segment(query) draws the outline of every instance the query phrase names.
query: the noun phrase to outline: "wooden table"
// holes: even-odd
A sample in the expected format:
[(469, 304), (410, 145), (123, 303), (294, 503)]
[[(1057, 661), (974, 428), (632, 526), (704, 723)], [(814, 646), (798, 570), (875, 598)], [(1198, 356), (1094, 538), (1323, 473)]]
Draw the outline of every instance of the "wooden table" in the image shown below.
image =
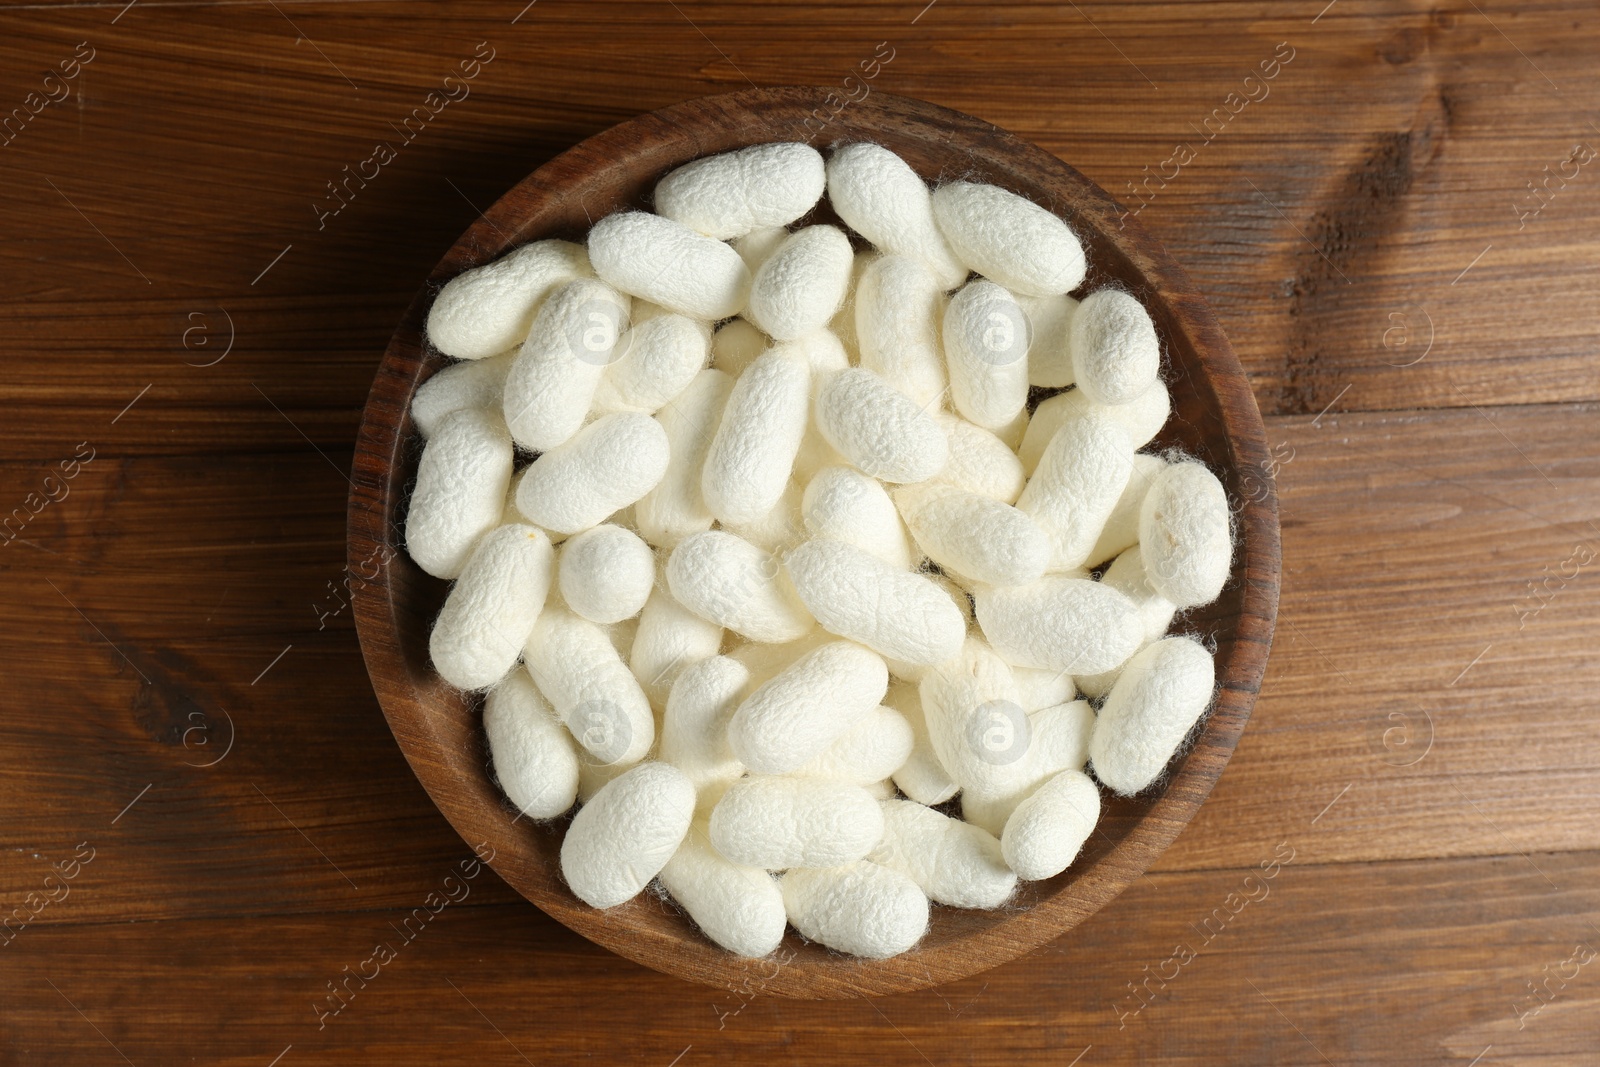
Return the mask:
[[(0, 884), (0, 944), (0, 1064), (283, 1064), (870, 1062), (877, 1064), (1570, 1064), (1594, 1062), (1600, 1033), (1600, 742), (1593, 720), (1600, 679), (1600, 459), (1597, 455), (1600, 94), (1593, 5), (1491, 1), (1136, 4), (566, 2), (114, 2), (0, 8), (4, 178), (3, 543)], [(641, 969), (577, 939), (484, 873), (408, 942), (396, 928), (470, 854), (412, 778), (373, 699), (341, 592), (349, 448), (376, 360), (416, 284), (459, 231), (518, 177), (578, 139), (645, 109), (730, 88), (794, 82), (914, 95), (990, 119), (1059, 154), (1128, 203), (1207, 292), (1252, 376), (1279, 464), (1285, 570), (1279, 639), (1255, 716), (1210, 803), (1154, 870), (1088, 923), (1031, 957), (955, 985), (885, 1000), (815, 1004), (712, 992)], [(400, 948), (375, 979), (349, 981), (381, 941)], [(331, 983), (357, 991), (337, 1014), (317, 1014)], [(374, 174), (375, 143), (398, 149)], [(444, 80), (474, 57), (476, 78)]]

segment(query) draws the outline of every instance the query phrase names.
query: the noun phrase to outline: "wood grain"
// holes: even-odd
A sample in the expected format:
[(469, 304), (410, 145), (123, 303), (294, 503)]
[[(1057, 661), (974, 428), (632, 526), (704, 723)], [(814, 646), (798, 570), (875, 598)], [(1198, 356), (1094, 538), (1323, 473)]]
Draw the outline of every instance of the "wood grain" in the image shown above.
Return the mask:
[[(1587, 566), (1518, 632), (1514, 606), (1594, 521), (1598, 196), (1588, 167), (1521, 230), (1513, 205), (1594, 129), (1593, 11), (1575, 2), (1085, 3), (770, 5), (553, 0), (505, 3), (153, 4), (0, 8), (0, 104), (17, 107), (36, 78), (86, 38), (99, 50), (64, 104), (50, 106), (1, 155), (0, 506), (11, 508), (85, 438), (99, 457), (1, 558), (0, 906), (15, 907), (84, 839), (102, 849), (71, 890), (0, 954), (0, 1064), (126, 1062), (94, 1032), (98, 1025), (140, 1065), (166, 1062), (295, 1063), (569, 1062), (581, 1057), (673, 1062), (855, 1058), (926, 1064), (1078, 1062), (1302, 1064), (1342, 1063), (1579, 1064), (1592, 1052), (1596, 1010), (1591, 966), (1520, 1030), (1512, 1008), (1591, 931), (1600, 791), (1592, 744), (1594, 569)], [(1279, 473), (1286, 563), (1279, 640), (1251, 725), (1207, 805), (1149, 875), (1059, 943), (975, 980), (866, 1005), (754, 1000), (718, 1030), (714, 996), (597, 950), (486, 881), (430, 933), (320, 1034), (310, 1000), (465, 853), (387, 737), (345, 613), (319, 632), (312, 605), (343, 572), (344, 478), (373, 366), (418, 283), (477, 212), (558, 151), (635, 113), (754, 84), (837, 84), (883, 40), (897, 53), (871, 86), (960, 109), (1010, 129), (1122, 196), (1285, 39), (1297, 58), (1137, 216), (1187, 268), (1251, 375), (1271, 446), (1296, 449)], [(315, 195), (481, 39), (501, 55), (340, 217), (316, 229)], [(1284, 838), (1304, 856), (1124, 1032), (1107, 1007)], [(240, 719), (238, 746), (211, 770), (185, 766), (183, 697)], [(152, 658), (171, 659), (173, 715), (44, 579)], [(1409, 769), (1378, 730), (1411, 692), (1436, 721), (1436, 747)], [(183, 345), (197, 311), (219, 339), (224, 309), (237, 325), (232, 353)], [(306, 833), (276, 818), (252, 780)]]

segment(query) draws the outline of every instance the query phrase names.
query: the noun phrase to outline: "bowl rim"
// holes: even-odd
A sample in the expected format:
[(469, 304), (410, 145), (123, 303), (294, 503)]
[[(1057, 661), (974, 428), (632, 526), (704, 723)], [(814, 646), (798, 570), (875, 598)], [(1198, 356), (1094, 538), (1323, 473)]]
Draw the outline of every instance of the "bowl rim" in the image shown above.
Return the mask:
[[(461, 738), (445, 734), (446, 717), (395, 687), (417, 666), (404, 655), (398, 595), (411, 581), (395, 516), (407, 492), (410, 400), (417, 385), (444, 360), (421, 337), (426, 311), (443, 281), (552, 231), (531, 232), (529, 205), (549, 206), (576, 167), (591, 174), (650, 138), (677, 137), (699, 147), (696, 126), (709, 122), (749, 122), (752, 114), (811, 134), (807, 119), (838, 101), (836, 89), (788, 85), (691, 99), (634, 117), (593, 135), (554, 156), (510, 189), (453, 243), (415, 294), (386, 348), (364, 407), (353, 463), (348, 512), (348, 570), (362, 579), (352, 585), (353, 612), (369, 677), (396, 741), (434, 804), (470, 846), (491, 849), (486, 862), (531, 903), (592, 942), (663, 973), (740, 992), (826, 999), (904, 992), (953, 981), (1018, 957), (1072, 929), (1138, 878), (1172, 842), (1201, 806), (1237, 743), (1262, 682), (1276, 618), (1280, 576), (1278, 509), (1264, 427), (1247, 378), (1219, 324), (1180, 266), (1110, 195), (1057, 157), (982, 119), (923, 101), (874, 91), (830, 119), (837, 129), (853, 129), (865, 122), (921, 124), (994, 165), (1072, 189), (1075, 230), (1086, 226), (1130, 260), (1206, 370), (1201, 382), (1213, 392), (1231, 476), (1249, 468), (1259, 472), (1258, 491), (1240, 495), (1232, 485), (1236, 546), (1229, 582), (1242, 584), (1229, 658), (1210, 711), (1161, 789), (1121, 839), (1087, 865), (1033, 886), (1056, 886), (1048, 895), (984, 929), (984, 945), (974, 933), (878, 962), (816, 952), (813, 945), (755, 962), (725, 952), (691, 929), (699, 948), (582, 905), (554, 872), (529, 863), (516, 847), (524, 833), (481, 762), (474, 777), (462, 763)], [(662, 906), (646, 893), (622, 908)], [(385, 561), (374, 578), (365, 577), (377, 557)], [(868, 138), (845, 136), (823, 145)], [(485, 805), (485, 788), (499, 804)]]

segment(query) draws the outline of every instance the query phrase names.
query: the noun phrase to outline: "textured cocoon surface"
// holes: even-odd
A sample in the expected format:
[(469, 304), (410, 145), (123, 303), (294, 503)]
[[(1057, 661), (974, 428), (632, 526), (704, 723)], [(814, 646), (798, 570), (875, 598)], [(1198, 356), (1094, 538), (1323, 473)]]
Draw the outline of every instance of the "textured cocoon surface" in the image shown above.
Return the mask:
[(1042, 575), (1050, 554), (1049, 541), (1030, 517), (1016, 508), (992, 498), (949, 486), (931, 483), (900, 488), (894, 498), (914, 539), (924, 552), (943, 569), (971, 580), (998, 585), (1014, 585), (1032, 582)]
[(723, 638), (723, 628), (682, 607), (663, 582), (654, 588), (641, 613), (629, 657), (631, 669), (654, 706), (662, 707), (678, 674), (688, 666), (718, 654)]
[(1213, 601), (1227, 582), (1232, 553), (1231, 516), (1223, 486), (1205, 466), (1195, 460), (1170, 464), (1155, 477), (1140, 507), (1139, 542), (1143, 552), (1143, 564), (1154, 589), (1182, 610)]
[(788, 920), (805, 938), (839, 951), (866, 958), (881, 959), (892, 957), (914, 946), (926, 931), (928, 920), (928, 898), (907, 875), (865, 860), (842, 867), (790, 870), (780, 883)]
[[(1177, 611), (1176, 605), (1155, 591), (1144, 568), (1141, 548), (1135, 545), (1123, 552), (1107, 569), (1101, 581), (1103, 585), (1123, 593), (1134, 603), (1139, 613), (1144, 632), (1143, 645), (1159, 639), (1166, 633)], [(1091, 698), (1101, 697), (1110, 690), (1123, 669), (1119, 667), (1103, 673), (1084, 676), (1078, 680), (1084, 693)]]
[(592, 527), (641, 498), (663, 479), (670, 456), (670, 445), (664, 429), (655, 419), (641, 413), (616, 413), (596, 419), (567, 442), (541, 455), (525, 472), (518, 490), (517, 507), (529, 520), (549, 530), (570, 534)]
[(851, 277), (854, 255), (847, 236), (835, 226), (825, 225), (807, 226), (787, 236), (762, 264), (754, 276), (745, 313), (749, 320), (774, 339), (790, 340), (827, 325), (843, 302)]
[(1133, 448), (1141, 448), (1154, 438), (1166, 422), (1171, 410), (1169, 392), (1164, 384), (1158, 381), (1132, 402), (1120, 405), (1096, 404), (1088, 400), (1086, 394), (1076, 389), (1047, 398), (1039, 404), (1028, 424), (1017, 454), (1027, 474), (1033, 473), (1047, 445), (1064, 422), (1089, 410), (1093, 410), (1117, 423), (1126, 432)]
[(460, 574), (480, 537), (499, 524), (512, 471), (513, 457), (512, 442), (498, 413), (466, 409), (447, 415), (423, 450), (405, 524), (406, 549), (418, 566), (434, 577), (452, 579)]
[(751, 640), (776, 643), (794, 640), (805, 635), (815, 625), (810, 613), (779, 584), (780, 566), (770, 554), (727, 531), (711, 530), (685, 538), (673, 551), (666, 565), (667, 582), (673, 595), (687, 610)]
[(923, 481), (939, 473), (948, 459), (948, 442), (932, 415), (872, 371), (853, 367), (835, 374), (818, 389), (815, 415), (818, 428), (829, 443), (865, 473), (889, 482), (908, 483)]
[(802, 498), (801, 513), (805, 531), (815, 538), (832, 539), (851, 544), (898, 568), (909, 569), (914, 564), (907, 534), (893, 500), (878, 481), (848, 466), (827, 466), (816, 472), (807, 485)]
[(590, 621), (603, 624), (616, 623), (639, 614), (651, 592), (655, 577), (655, 558), (649, 546), (633, 532), (616, 525), (602, 524), (571, 537), (561, 546), (559, 580), (562, 596), (569, 608)]
[(1066, 672), (1013, 666), (1012, 671), (1019, 693), (1018, 699), (1025, 711), (1031, 712), (1072, 701), (1077, 695), (1074, 679)]
[(855, 291), (856, 332), (861, 367), (873, 371), (921, 406), (937, 407), (948, 383), (940, 333), (945, 298), (938, 282), (918, 261), (891, 255), (878, 258), (865, 267)]
[(1110, 405), (1126, 404), (1137, 398), (1157, 380), (1160, 368), (1160, 346), (1150, 316), (1136, 298), (1120, 290), (1104, 289), (1091, 294), (1083, 300), (1072, 319), (1070, 344), (1076, 385), (1093, 402)]
[(956, 907), (985, 909), (996, 908), (1012, 895), (1018, 879), (1002, 858), (1000, 843), (991, 833), (910, 801), (890, 800), (882, 804), (884, 835), (869, 858), (875, 862), (908, 875), (933, 902)]
[(1079, 770), (1067, 770), (1052, 778), (1020, 803), (1008, 822), (1000, 843), (1004, 860), (1023, 879), (1032, 881), (1052, 877), (1069, 867), (1095, 826), (1100, 812), (1100, 796), (1093, 780)]
[(1133, 466), (1127, 483), (1107, 518), (1083, 565), (1093, 568), (1111, 559), (1137, 543), (1139, 534), (1139, 519), (1143, 500), (1155, 478), (1168, 464), (1160, 455), (1136, 453), (1133, 458)]
[(582, 246), (557, 239), (526, 244), (490, 264), (461, 273), (443, 286), (429, 310), (427, 325), (428, 340), (440, 351), (455, 358), (473, 360), (493, 356), (521, 345), (528, 335), (539, 306), (554, 289), (570, 280), (591, 275), (588, 255)]
[(856, 318), (856, 293), (865, 270), (878, 258), (878, 253), (870, 248), (855, 253), (845, 297), (828, 327), (840, 340), (849, 355), (851, 364), (859, 363), (860, 349)]
[(885, 706), (879, 706), (863, 715), (818, 756), (793, 772), (797, 776), (839, 780), (866, 787), (890, 778), (908, 759), (914, 744), (914, 736), (910, 724), (900, 712)]
[(992, 794), (1007, 794), (1020, 788), (1023, 778), (1023, 759), (1030, 741), (1029, 722), (1018, 700), (1018, 693), (1008, 665), (980, 639), (967, 640), (959, 656), (929, 670), (920, 681), (919, 688), (928, 734), (940, 764), (963, 789), (979, 789)]
[(714, 321), (735, 315), (746, 305), (752, 274), (736, 251), (721, 241), (703, 235), (665, 217), (634, 211), (614, 214), (597, 222), (589, 232), (588, 249), (595, 272), (613, 287), (697, 320)]
[(745, 665), (752, 675), (746, 689), (750, 693), (799, 660), (802, 656), (838, 639), (820, 628), (814, 628), (809, 634), (794, 641), (776, 644), (767, 644), (756, 642), (743, 642), (730, 649), (727, 654)]
[(743, 957), (758, 958), (773, 952), (781, 942), (786, 923), (783, 898), (776, 879), (765, 870), (737, 865), (720, 856), (709, 844), (701, 840), (702, 826), (697, 823), (660, 872), (660, 883), (709, 939), (727, 950)]
[(759, 228), (785, 226), (807, 213), (821, 198), (825, 185), (824, 162), (816, 150), (802, 143), (766, 143), (699, 159), (679, 167), (657, 182), (654, 193), (655, 211), (700, 233), (721, 240), (739, 237)]
[(954, 796), (960, 788), (941, 764), (932, 746), (917, 685), (907, 681), (897, 680), (891, 683), (885, 702), (887, 706), (899, 710), (912, 729), (913, 747), (906, 760), (893, 776), (893, 781), (906, 796), (919, 803), (927, 805), (940, 804)]
[(553, 552), (548, 537), (535, 527), (521, 524), (498, 527), (482, 537), (445, 602), (430, 635), (430, 657), (438, 673), (452, 685), (471, 691), (499, 682), (513, 668), (545, 602), (553, 575)]
[(830, 632), (855, 640), (887, 657), (913, 664), (937, 664), (956, 654), (967, 631), (964, 617), (944, 591), (922, 575), (907, 572), (842, 541), (812, 540), (789, 552), (783, 563), (798, 597), (821, 625)]
[(513, 350), (488, 358), (461, 362), (442, 368), (419, 387), (413, 397), (410, 409), (412, 420), (419, 434), (425, 439), (430, 437), (446, 415), (464, 408), (500, 411), (504, 384), (512, 361), (517, 353)]
[(993, 433), (947, 412), (935, 413), (935, 421), (945, 433), (948, 444), (948, 460), (934, 480), (1008, 504), (1014, 504), (1026, 483), (1021, 462), (1011, 448)]
[(979, 278), (965, 286), (950, 299), (943, 321), (943, 340), (950, 380), (951, 401), (957, 412), (972, 423), (990, 430), (1001, 429), (1014, 421), (1026, 404), (1028, 393), (1029, 323), (1015, 298), (1001, 286)]
[(754, 690), (738, 709), (729, 725), (729, 742), (736, 756), (754, 773), (772, 775), (790, 773), (823, 753), (842, 734), (881, 703), (888, 686), (887, 670), (880, 656), (849, 641), (833, 641), (808, 652)]
[(974, 590), (975, 614), (980, 627), (994, 648), (1005, 659), (1020, 666), (1065, 671), (1074, 675), (1092, 674), (1118, 667), (1137, 649), (1143, 638), (1143, 625), (1137, 608), (1127, 596), (1090, 579), (1048, 575), (1029, 586), (981, 587)]
[(486, 697), (483, 720), (491, 761), (500, 786), (517, 810), (535, 819), (552, 818), (570, 809), (576, 797), (579, 769), (574, 741), (524, 671), (509, 676)]
[(967, 266), (954, 255), (934, 220), (930, 191), (919, 175), (892, 151), (872, 143), (860, 143), (837, 148), (827, 162), (827, 188), (831, 205), (844, 222), (878, 249), (920, 262), (944, 291), (956, 288), (967, 277)]
[(1050, 212), (1020, 196), (992, 185), (958, 182), (939, 187), (932, 195), (933, 214), (955, 255), (980, 274), (1019, 295), (1042, 296), (1070, 292), (1083, 281), (1087, 265), (1081, 244), (1066, 223)]
[(1064, 770), (1082, 770), (1088, 760), (1089, 747), (1096, 720), (1095, 713), (1087, 701), (1077, 700), (1041, 709), (1028, 715), (1029, 729), (1028, 743), (1017, 765), (1017, 774), (1005, 790), (977, 788), (967, 790), (962, 797), (962, 813), (966, 820), (998, 836), (1018, 805), (1038, 787)]
[(635, 513), (639, 533), (651, 544), (668, 549), (684, 537), (710, 528), (715, 520), (703, 501), (702, 482), (704, 461), (733, 385), (732, 377), (720, 370), (708, 369), (700, 372), (683, 392), (657, 412), (655, 418), (664, 430), (668, 445), (668, 461), (660, 482), (636, 502)]
[(1050, 541), (1050, 570), (1066, 570), (1083, 566), (1132, 473), (1134, 451), (1126, 433), (1110, 419), (1094, 411), (1066, 420), (1046, 447), (1037, 467), (1018, 500), (1017, 507), (1031, 516)]
[(1029, 322), (1031, 342), (1028, 354), (1029, 385), (1044, 388), (1060, 388), (1073, 384), (1074, 378), (1070, 342), (1070, 325), (1079, 302), (1065, 293), (1039, 297), (1019, 296), (1018, 302)]
[(1110, 790), (1127, 796), (1137, 793), (1153, 783), (1211, 701), (1215, 683), (1213, 659), (1208, 651), (1191, 637), (1170, 637), (1157, 641), (1138, 652), (1128, 663), (1103, 704), (1089, 748), (1095, 774)]
[(773, 870), (801, 867), (834, 867), (864, 858), (877, 844), (883, 833), (883, 818), (877, 801), (867, 792), (852, 783), (815, 778), (759, 776), (742, 778), (731, 786), (710, 814), (710, 841), (717, 851), (729, 860), (742, 865)]
[(702, 494), (708, 510), (725, 524), (749, 523), (762, 517), (778, 502), (788, 482), (808, 422), (811, 369), (804, 356), (786, 347), (777, 347), (762, 354), (736, 379), (703, 464)]
[(736, 377), (769, 347), (768, 339), (754, 325), (742, 318), (734, 318), (720, 327), (713, 336), (711, 350), (714, 367)]
[(674, 854), (687, 833), (694, 811), (694, 787), (681, 772), (666, 764), (653, 762), (638, 765), (606, 784), (579, 809), (567, 831), (561, 847), (561, 871), (574, 894), (593, 908), (610, 908), (631, 899), (650, 882)]
[(507, 425), (519, 445), (534, 451), (545, 451), (570, 439), (583, 426), (606, 366), (613, 360), (618, 339), (628, 328), (631, 302), (606, 284), (593, 279), (578, 279), (559, 288), (542, 306), (530, 334), (509, 369), (503, 392), (502, 405)]
[(700, 789), (715, 782), (729, 782), (741, 775), (744, 769), (727, 741), (728, 724), (739, 704), (739, 698), (749, 678), (749, 672), (741, 663), (728, 657), (714, 656), (685, 667), (671, 687), (662, 722), (660, 745), (660, 759), (677, 767)]
[(733, 525), (726, 528), (768, 553), (779, 553), (804, 539), (805, 533), (800, 511), (801, 490), (799, 484), (792, 480), (786, 486), (777, 503), (766, 514), (751, 522)]
[(789, 235), (789, 231), (783, 226), (772, 226), (759, 228), (732, 240), (731, 245), (744, 261), (754, 277), (760, 267), (776, 250)]
[(538, 619), (524, 649), (524, 662), (531, 677), (580, 745), (601, 764), (627, 765), (642, 759), (654, 743), (654, 718), (644, 693), (615, 648), (606, 630), (559, 606), (549, 604)]
[(710, 327), (686, 317), (668, 312), (634, 324), (617, 343), (615, 358), (605, 369), (594, 395), (594, 412), (631, 411), (654, 413), (683, 392), (705, 366), (709, 357)]

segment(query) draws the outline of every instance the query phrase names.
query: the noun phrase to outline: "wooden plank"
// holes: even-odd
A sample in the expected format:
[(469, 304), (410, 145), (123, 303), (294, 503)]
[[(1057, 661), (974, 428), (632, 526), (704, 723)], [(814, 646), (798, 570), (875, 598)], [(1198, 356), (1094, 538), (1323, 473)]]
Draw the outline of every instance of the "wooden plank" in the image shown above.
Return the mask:
[[(1241, 111), (1167, 185), (1143, 187), (1149, 204), (1139, 215), (1198, 278), (1252, 373), (1264, 412), (1315, 413), (1342, 393), (1347, 410), (1597, 399), (1600, 386), (1585, 332), (1598, 300), (1584, 283), (1600, 246), (1600, 200), (1582, 167), (1524, 222), (1514, 207), (1586, 137), (1600, 94), (1583, 75), (1589, 52), (1565, 4), (1526, 5), (1496, 17), (1344, 1), (1315, 23), (1299, 9), (1257, 4), (1102, 6), (1067, 15), (1039, 5), (937, 5), (912, 26), (901, 4), (847, 5), (806, 12), (697, 4), (695, 19), (717, 48), (670, 7), (607, 4), (601, 33), (585, 7), (546, 0), (513, 28), (496, 7), (453, 8), (443, 34), (437, 5), (313, 5), (294, 20), (331, 59), (325, 63), (277, 14), (201, 9), (181, 39), (160, 31), (159, 17), (136, 11), (108, 29), (98, 11), (0, 13), (11, 28), (0, 54), (27, 70), (88, 36), (102, 43), (73, 100), (45, 111), (1, 157), (0, 209), (15, 223), (0, 255), (30, 300), (6, 310), (6, 343), (20, 372), (0, 387), (0, 416), (31, 431), (4, 448), (56, 447), (72, 436), (38, 411), (64, 350), (74, 353), (73, 388), (48, 398), (50, 412), (77, 427), (111, 417), (143, 385), (157, 383), (143, 430), (119, 442), (129, 450), (260, 446), (271, 426), (249, 382), (290, 398), (285, 410), (322, 445), (350, 440), (353, 423), (324, 410), (358, 405), (370, 366), (418, 280), (476, 211), (553, 152), (634, 112), (719, 88), (757, 83), (837, 82), (882, 39), (897, 51), (872, 86), (966, 109), (1040, 143), (1124, 198), (1215, 108), (1284, 40), (1296, 51), (1265, 98)], [(342, 213), (320, 228), (312, 203), (481, 38), (501, 57)], [(197, 312), (222, 329), (220, 309), (238, 313), (239, 353), (219, 368), (244, 419), (209, 419), (212, 380), (195, 380), (182, 339)], [(337, 293), (283, 316), (282, 293)], [(982, 75), (994, 54), (1007, 55), (1007, 78)], [(94, 178), (110, 164), (120, 176), (114, 188)], [(797, 51), (787, 44), (802, 28), (814, 44)], [(240, 52), (260, 57), (252, 70), (239, 71)], [(308, 373), (332, 358), (334, 374)]]
[[(814, 1003), (720, 993), (671, 979), (610, 956), (524, 905), (474, 906), (492, 873), (460, 878), (465, 851), (430, 868), (426, 884), (398, 908), (335, 916), (202, 920), (24, 928), (0, 956), (8, 1011), (0, 1054), (7, 1062), (162, 1063), (204, 1049), (207, 1062), (280, 1066), (350, 1060), (401, 1065), (445, 1062), (568, 1063), (590, 1058), (661, 1064), (871, 1061), (887, 1065), (1056, 1063), (1213, 1065), (1217, 1063), (1352, 1064), (1576, 1063), (1592, 1052), (1597, 985), (1600, 854), (1579, 853), (1523, 859), (1485, 858), (1428, 863), (1320, 866), (1307, 862), (1319, 830), (1299, 818), (1276, 838), (1253, 841), (1249, 868), (1149, 875), (1066, 938), (1012, 964), (939, 989), (873, 1000)], [(429, 890), (461, 898), (431, 914), (422, 903)], [(82, 874), (119, 861), (109, 845)], [(752, 992), (775, 964), (750, 966)], [(76, 891), (45, 912), (77, 905)]]

